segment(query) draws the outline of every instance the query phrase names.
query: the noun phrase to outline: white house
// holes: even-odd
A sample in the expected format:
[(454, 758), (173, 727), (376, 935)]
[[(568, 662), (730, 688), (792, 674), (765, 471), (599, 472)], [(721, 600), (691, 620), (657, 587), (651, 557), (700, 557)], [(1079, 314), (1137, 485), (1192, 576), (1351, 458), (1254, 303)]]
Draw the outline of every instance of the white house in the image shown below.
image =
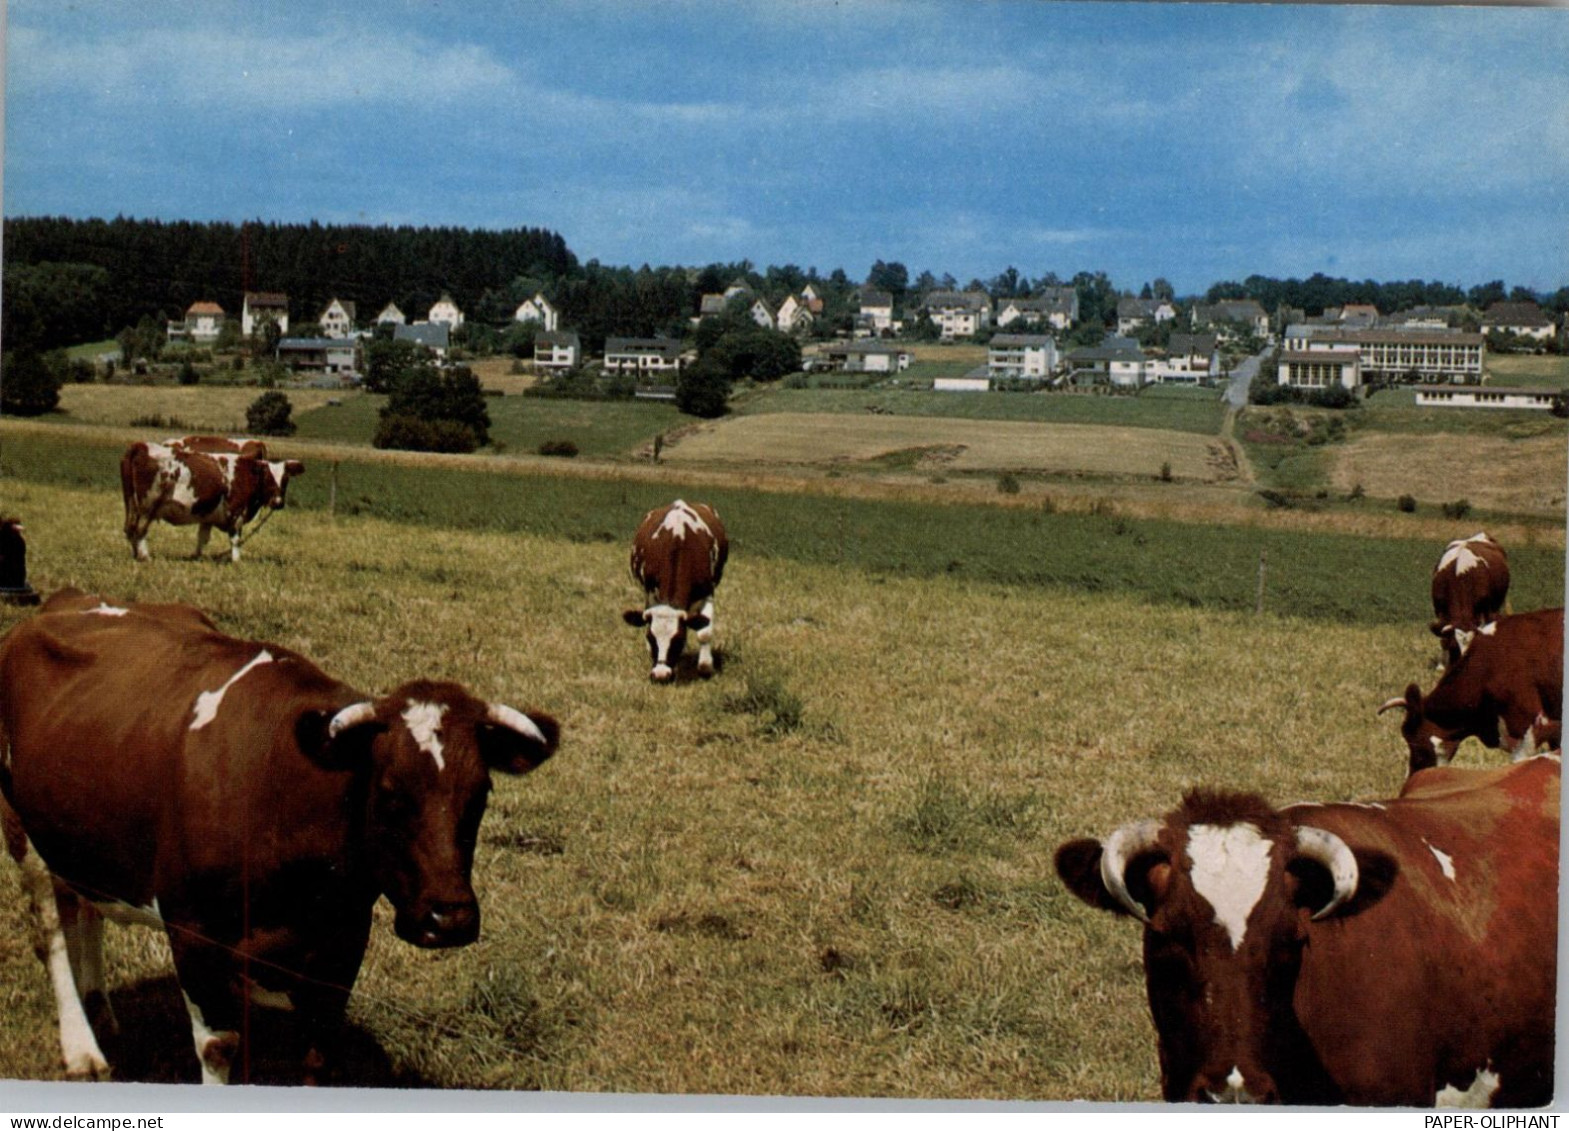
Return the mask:
[(765, 329), (776, 329), (776, 323), (774, 313), (763, 299), (755, 297), (746, 312), (758, 326)]
[(534, 344), (534, 364), (537, 371), (556, 372), (575, 368), (581, 360), (581, 349), (579, 337), (575, 332), (545, 331), (536, 334)]
[(241, 334), (249, 339), (267, 320), (276, 323), (281, 333), (287, 334), (289, 326), (288, 303), (286, 295), (280, 293), (260, 292), (246, 292), (242, 297)]
[(360, 343), (356, 339), (328, 338), (284, 338), (279, 341), (277, 351), (278, 359), (296, 372), (309, 371), (342, 376), (349, 376), (357, 373), (360, 367)]
[(395, 303), (389, 302), (378, 315), (376, 319), (377, 324), (405, 325), (407, 321), (406, 316)]
[(1218, 379), (1220, 372), (1220, 358), (1217, 339), (1213, 334), (1200, 335), (1174, 334), (1170, 335), (1165, 358), (1151, 359), (1146, 366), (1146, 379), (1157, 382), (1204, 383)]
[(603, 369), (611, 373), (631, 373), (642, 378), (665, 377), (674, 378), (681, 370), (681, 343), (677, 340), (665, 338), (606, 338)]
[(410, 324), (395, 324), (393, 340), (412, 342), (429, 350), (440, 363), (445, 360), (450, 345), (449, 326), (444, 322), (437, 323), (422, 322)]
[(189, 307), (183, 320), (168, 322), (167, 333), (170, 340), (184, 338), (194, 342), (208, 343), (215, 342), (221, 330), (225, 315), (222, 307), (215, 302), (197, 301)]
[(1049, 378), (1058, 363), (1058, 353), (1055, 340), (1051, 336), (999, 333), (994, 336), (988, 345), (987, 375), (992, 380), (1020, 380), (1043, 381)]
[(868, 372), (891, 373), (906, 370), (911, 363), (912, 357), (909, 351), (890, 344), (875, 342), (860, 341), (851, 343), (838, 343), (824, 347), (821, 354), (827, 369), (848, 372)]
[(858, 300), (858, 311), (855, 322), (857, 330), (866, 332), (874, 336), (880, 336), (893, 328), (893, 298), (890, 293), (868, 288), (860, 292)]
[(449, 296), (444, 294), (441, 299), (430, 308), (426, 321), (432, 324), (445, 324), (449, 329), (454, 330), (462, 326), (464, 322), (464, 315)]
[(1177, 313), (1175, 306), (1169, 301), (1162, 299), (1143, 299), (1125, 296), (1119, 299), (1117, 307), (1117, 334), (1126, 335), (1139, 328), (1175, 320)]
[(1214, 329), (1222, 341), (1230, 340), (1236, 336), (1235, 330), (1238, 326), (1260, 337), (1267, 337), (1269, 330), (1269, 318), (1258, 302), (1251, 299), (1241, 300), (1226, 300), (1212, 304), (1195, 304), (1192, 314), (1192, 329), (1197, 330), (1209, 328)]
[(349, 337), (356, 331), (356, 304), (351, 301), (341, 300), (334, 297), (320, 315), (318, 321), (325, 338), (339, 339)]
[(996, 324), (999, 328), (1006, 328), (1016, 323), (1028, 327), (1048, 325), (1057, 330), (1068, 330), (1079, 321), (1079, 301), (1077, 291), (1074, 287), (1048, 287), (1041, 294), (1027, 298), (1009, 298), (1000, 302), (997, 307)]
[(791, 294), (786, 297), (781, 304), (776, 316), (777, 327), (781, 332), (792, 333), (799, 331), (804, 332), (810, 329), (815, 319), (813, 312), (805, 298)]
[(1362, 366), (1359, 352), (1352, 348), (1325, 348), (1301, 350), (1281, 350), (1277, 370), (1277, 384), (1303, 389), (1316, 390), (1337, 386), (1356, 391), (1362, 384)]
[(526, 300), (517, 307), (514, 316), (514, 323), (535, 322), (547, 333), (556, 331), (559, 327), (559, 313), (548, 301), (542, 293), (537, 293), (531, 298)]
[(1416, 404), (1420, 407), (1488, 408), (1503, 409), (1551, 410), (1556, 400), (1565, 395), (1562, 391), (1540, 388), (1510, 388), (1490, 386), (1418, 386), (1415, 391)]
[(992, 384), (987, 376), (967, 375), (960, 377), (938, 377), (933, 380), (933, 391), (940, 392), (986, 392), (990, 390)]
[(1147, 382), (1147, 360), (1142, 350), (1135, 341), (1123, 337), (1108, 335), (1099, 346), (1078, 348), (1065, 357), (1075, 383), (1094, 383), (1103, 381), (1119, 387), (1139, 387)]
[(1555, 336), (1557, 328), (1552, 318), (1548, 315), (1534, 302), (1500, 302), (1490, 306), (1482, 318), (1483, 332), (1501, 332), (1544, 342), (1551, 342)]
[(935, 291), (927, 297), (924, 308), (930, 318), (939, 327), (941, 339), (948, 340), (960, 337), (971, 337), (991, 324), (992, 306), (990, 298), (985, 292), (977, 291), (965, 292)]

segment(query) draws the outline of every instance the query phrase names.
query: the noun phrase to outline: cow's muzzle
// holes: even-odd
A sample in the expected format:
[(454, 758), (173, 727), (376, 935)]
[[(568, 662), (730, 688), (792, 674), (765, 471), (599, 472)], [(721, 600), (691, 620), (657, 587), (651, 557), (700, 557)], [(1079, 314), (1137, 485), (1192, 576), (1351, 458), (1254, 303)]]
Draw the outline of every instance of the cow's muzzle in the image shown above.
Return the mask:
[(395, 919), (395, 931), (403, 940), (421, 948), (434, 949), (460, 947), (474, 942), (479, 935), (480, 915), (476, 901), (434, 903), (422, 914), (405, 916), (401, 914)]
[(1280, 1102), (1277, 1087), (1267, 1072), (1251, 1071), (1246, 1076), (1234, 1065), (1229, 1071), (1204, 1073), (1195, 1078), (1187, 1098), (1188, 1102), (1207, 1104), (1276, 1104)]

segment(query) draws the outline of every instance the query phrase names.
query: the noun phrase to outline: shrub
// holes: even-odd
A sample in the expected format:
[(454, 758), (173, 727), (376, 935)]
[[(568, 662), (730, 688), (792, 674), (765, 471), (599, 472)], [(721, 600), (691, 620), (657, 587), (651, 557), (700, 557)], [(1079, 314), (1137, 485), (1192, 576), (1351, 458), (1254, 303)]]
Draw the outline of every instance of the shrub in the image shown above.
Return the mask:
[(572, 440), (548, 440), (539, 445), (538, 454), (545, 456), (552, 456), (570, 458), (577, 456), (579, 452), (578, 446)]
[(722, 367), (706, 356), (680, 372), (677, 379), (675, 401), (682, 413), (707, 418), (714, 418), (724, 415), (728, 410), (727, 400), (731, 389), (731, 377)]
[(1463, 519), (1470, 513), (1471, 505), (1467, 499), (1461, 499), (1442, 504), (1442, 512), (1445, 518), (1456, 520)]
[(1173, 481), (1173, 475), (1170, 461), (1164, 461), (1161, 466), (1159, 477), (1159, 481), (1169, 483)]
[(1358, 481), (1353, 487), (1347, 497), (1349, 501), (1355, 501), (1360, 500), (1365, 497), (1365, 490), (1362, 484)]
[(1015, 495), (1020, 493), (1021, 487), (1018, 479), (1012, 472), (1004, 472), (997, 478), (997, 489), (1000, 494)]
[(264, 393), (249, 405), (246, 411), (247, 429), (254, 434), (276, 436), (290, 436), (296, 431), (296, 424), (291, 420), (292, 406), (286, 394), (274, 390)]
[(178, 372), (177, 379), (179, 384), (183, 386), (192, 386), (198, 384), (200, 380), (200, 375), (190, 360), (184, 360)]
[(60, 381), (51, 371), (41, 355), (31, 350), (19, 350), (5, 355), (0, 364), (0, 412), (17, 416), (34, 416), (54, 411), (58, 406)]
[(372, 441), (375, 448), (446, 453), (472, 453), (478, 446), (478, 441), (472, 429), (460, 422), (444, 419), (427, 420), (405, 414), (390, 414), (382, 417)]
[[(473, 440), (466, 448), (430, 447), (412, 449), (434, 451), (470, 451), (487, 441), (490, 421), (483, 391), (477, 377), (466, 367), (458, 366), (446, 371), (438, 371), (427, 365), (416, 365), (393, 376), (387, 405), (382, 410), (383, 419), (405, 416), (430, 423), (448, 423), (460, 425)], [(450, 429), (443, 431), (444, 443), (456, 442), (457, 433)]]
[(1408, 494), (1402, 494), (1397, 500), (1397, 509), (1404, 513), (1414, 513), (1417, 508), (1417, 500), (1412, 496)]

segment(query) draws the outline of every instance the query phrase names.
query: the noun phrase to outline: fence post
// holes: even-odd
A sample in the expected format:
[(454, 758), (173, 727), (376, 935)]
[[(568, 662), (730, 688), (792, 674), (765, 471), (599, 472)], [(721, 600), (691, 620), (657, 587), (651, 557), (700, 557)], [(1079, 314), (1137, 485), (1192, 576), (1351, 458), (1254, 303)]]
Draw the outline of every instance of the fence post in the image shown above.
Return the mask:
[(1264, 610), (1264, 604), (1267, 550), (1260, 549), (1257, 583), (1256, 615), (1261, 615)]
[(331, 466), (331, 472), (329, 488), (329, 519), (335, 519), (336, 497), (337, 496), (339, 461), (334, 459)]

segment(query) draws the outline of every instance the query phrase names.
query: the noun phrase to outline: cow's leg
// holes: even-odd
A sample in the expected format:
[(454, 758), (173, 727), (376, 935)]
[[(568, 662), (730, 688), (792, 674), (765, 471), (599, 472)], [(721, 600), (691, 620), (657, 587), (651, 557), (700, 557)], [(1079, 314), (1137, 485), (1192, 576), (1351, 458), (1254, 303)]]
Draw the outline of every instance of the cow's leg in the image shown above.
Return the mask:
[(109, 1067), (86, 1016), (74, 973), (71, 948), (62, 920), (62, 906), (73, 925), (80, 919), (81, 898), (57, 883), (21, 829), (20, 824), (11, 808), (0, 800), (0, 817), (4, 818), (7, 845), (21, 869), (23, 885), (28, 898), (34, 948), (47, 970), (56, 1001), (62, 1059), (68, 1079), (108, 1079)]
[(197, 540), (193, 560), (198, 560), (203, 557), (211, 532), (211, 527), (206, 523), (198, 523)]
[(68, 918), (65, 905), (61, 907), (62, 922), (77, 990), (87, 1012), (97, 1013), (113, 1034), (119, 1032), (118, 1023), (107, 994), (104, 953), (105, 919), (88, 900), (76, 900), (71, 905), (74, 909), (74, 919)]
[(150, 553), (147, 543), (147, 537), (151, 522), (150, 516), (137, 513), (128, 512), (124, 529), (134, 560), (145, 561), (150, 559)]
[(714, 622), (714, 601), (710, 599), (705, 602), (700, 615), (706, 618), (708, 623), (695, 634), (699, 645), (698, 668), (699, 674), (706, 677), (714, 675), (715, 667), (712, 645), (715, 627)]
[(228, 531), (228, 535), (230, 543), (230, 555), (231, 563), (237, 563), (240, 559), (241, 533), (239, 527)]
[(209, 1025), (204, 1011), (184, 990), (182, 982), (182, 993), (191, 1022), (193, 1041), (204, 1085), (227, 1085), (238, 1052), (240, 1036), (236, 1030), (214, 1028)]

